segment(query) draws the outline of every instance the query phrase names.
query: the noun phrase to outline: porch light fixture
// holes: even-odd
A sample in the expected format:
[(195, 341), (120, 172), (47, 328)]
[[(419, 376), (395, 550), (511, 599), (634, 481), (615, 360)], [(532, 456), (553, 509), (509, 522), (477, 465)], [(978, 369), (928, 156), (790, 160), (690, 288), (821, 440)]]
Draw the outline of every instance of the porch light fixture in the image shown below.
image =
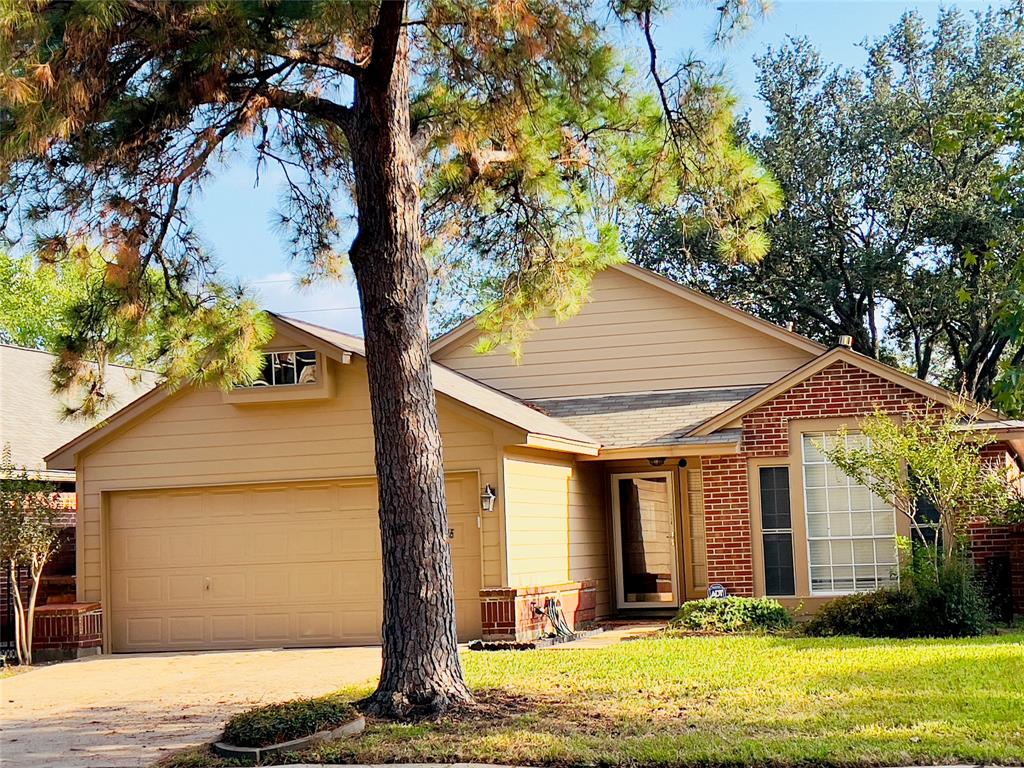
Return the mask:
[(650, 465), (656, 467), (663, 466), (666, 460), (665, 457), (652, 457), (648, 459)]
[(486, 484), (482, 492), (480, 498), (482, 511), (491, 512), (494, 508), (494, 504), (497, 497), (495, 490), (490, 484)]

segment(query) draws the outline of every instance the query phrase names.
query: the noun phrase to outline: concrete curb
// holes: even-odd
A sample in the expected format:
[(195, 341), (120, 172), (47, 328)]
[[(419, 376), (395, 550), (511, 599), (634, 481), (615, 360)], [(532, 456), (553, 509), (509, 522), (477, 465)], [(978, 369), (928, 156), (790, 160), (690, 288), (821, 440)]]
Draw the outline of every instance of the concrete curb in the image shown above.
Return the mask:
[(223, 742), (214, 742), (213, 747), (214, 752), (221, 757), (246, 761), (256, 764), (271, 756), (301, 750), (319, 744), (333, 741), (362, 732), (365, 728), (365, 719), (360, 716), (331, 730), (320, 731), (309, 736), (258, 748), (236, 746)]

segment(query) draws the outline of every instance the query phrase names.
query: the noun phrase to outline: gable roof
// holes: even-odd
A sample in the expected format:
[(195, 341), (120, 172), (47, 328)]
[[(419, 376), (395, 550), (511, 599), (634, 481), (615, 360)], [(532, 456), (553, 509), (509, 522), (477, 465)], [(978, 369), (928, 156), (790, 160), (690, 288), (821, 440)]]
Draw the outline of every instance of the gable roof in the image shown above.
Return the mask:
[[(957, 395), (845, 347), (834, 347), (768, 386), (694, 428), (688, 435), (695, 437), (707, 436), (728, 425), (835, 363), (843, 361), (940, 403), (951, 405), (959, 399)], [(999, 419), (1001, 415), (989, 408), (983, 408), (980, 415), (987, 419)]]
[[(598, 454), (599, 443), (579, 430), (538, 411), (508, 395), (464, 376), (432, 361), (431, 370), (435, 391), (474, 409), (527, 432), (527, 445), (590, 455)], [(173, 392), (165, 385), (160, 385), (113, 414), (107, 419), (53, 451), (45, 457), (47, 464), (55, 468), (73, 468), (75, 455), (167, 399)], [(330, 355), (341, 359), (344, 354), (365, 357), (365, 346), (361, 338), (268, 311), (274, 321), (315, 347), (326, 347), (340, 354)]]
[[(531, 407), (520, 400), (457, 372), (439, 363), (431, 361), (431, 372), (435, 390), (477, 410), (495, 417), (530, 433), (597, 446), (597, 441), (581, 431)], [(365, 358), (365, 344), (361, 338), (296, 319), (270, 313), (274, 317), (290, 327), (322, 341)]]
[(550, 415), (599, 439), (603, 449), (701, 444), (709, 440), (687, 436), (691, 430), (715, 415), (755, 394), (764, 387), (758, 386), (674, 390), (531, 400), (530, 404), (538, 407)]
[[(67, 419), (64, 415), (65, 402), (62, 396), (54, 393), (51, 384), (50, 370), (56, 357), (45, 351), (0, 343), (0, 443), (10, 444), (14, 466), (36, 472), (51, 480), (72, 480), (74, 476), (66, 472), (45, 472), (45, 456), (51, 451), (102, 421), (104, 417)], [(155, 386), (158, 378), (154, 372), (110, 364), (106, 368), (107, 400), (112, 412)]]
[[(808, 338), (706, 295), (647, 269), (630, 263), (622, 263), (607, 268), (617, 271), (662, 290), (680, 299), (742, 324), (803, 351), (816, 355), (826, 351), (827, 347)], [(477, 329), (477, 316), (475, 315), (434, 340), (429, 347), (432, 355), (464, 339)]]

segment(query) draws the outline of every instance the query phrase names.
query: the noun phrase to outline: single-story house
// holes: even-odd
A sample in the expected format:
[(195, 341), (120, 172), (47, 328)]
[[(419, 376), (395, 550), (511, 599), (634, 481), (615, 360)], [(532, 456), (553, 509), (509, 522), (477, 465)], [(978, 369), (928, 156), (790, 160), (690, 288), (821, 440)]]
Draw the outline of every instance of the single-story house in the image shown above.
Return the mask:
[[(471, 320), (436, 340), (431, 347), (445, 462), (460, 638), (534, 637), (545, 621), (536, 611), (555, 597), (572, 623), (603, 616), (671, 611), (715, 585), (735, 595), (772, 595), (810, 609), (833, 596), (892, 584), (896, 578), (895, 536), (909, 529), (889, 504), (837, 473), (816, 447), (844, 424), (853, 425), (877, 406), (904, 415), (928, 403), (950, 404), (952, 394), (840, 346), (831, 349), (635, 266), (623, 265), (599, 273), (583, 311), (565, 322), (539, 318), (518, 364), (506, 353), (477, 354), (478, 328)], [(103, 604), (105, 649), (120, 652), (374, 643), (379, 639), (382, 618), (380, 556), (371, 420), (363, 345), (360, 338), (278, 315), (261, 382), (225, 392), (213, 388), (155, 389), (46, 457), (50, 467), (78, 474), (78, 599)], [(982, 418), (999, 439), (991, 455), (1013, 477), (1021, 475), (1024, 425), (987, 410)], [(986, 558), (1011, 558), (1018, 590), (1024, 582), (1024, 554), (1013, 535), (978, 529)]]
[[(37, 605), (48, 606), (37, 613), (35, 649), (43, 652), (41, 658), (67, 639), (58, 630), (62, 623), (57, 620), (72, 610), (76, 615), (81, 611), (66, 607), (76, 599), (75, 568), (76, 499), (74, 470), (47, 469), (44, 456), (98, 423), (108, 414), (133, 400), (157, 384), (156, 373), (110, 364), (107, 369), (107, 391), (110, 408), (105, 413), (86, 419), (65, 419), (67, 407), (73, 398), (54, 395), (50, 373), (56, 357), (44, 351), (0, 343), (0, 449), (9, 448), (13, 467), (50, 482), (60, 492), (63, 506), (59, 524), (64, 530), (60, 549), (43, 571)], [(13, 604), (6, 570), (0, 580), (0, 655), (13, 651)], [(29, 577), (26, 569), (19, 575), (24, 595), (28, 592)]]

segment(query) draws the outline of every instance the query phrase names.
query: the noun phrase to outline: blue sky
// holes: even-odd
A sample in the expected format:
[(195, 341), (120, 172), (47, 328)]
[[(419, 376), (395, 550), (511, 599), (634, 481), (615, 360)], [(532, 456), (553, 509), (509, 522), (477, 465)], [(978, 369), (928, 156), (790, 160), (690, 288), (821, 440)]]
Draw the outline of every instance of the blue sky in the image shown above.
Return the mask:
[[(893, 2), (889, 0), (777, 0), (769, 16), (755, 23), (754, 27), (724, 48), (711, 48), (710, 39), (715, 17), (713, 9), (685, 1), (672, 17), (664, 20), (658, 32), (658, 42), (664, 59), (685, 59), (690, 52), (709, 61), (722, 61), (729, 83), (738, 97), (741, 111), (748, 112), (756, 128), (760, 125), (762, 112), (756, 100), (756, 68), (753, 57), (791, 37), (809, 37), (827, 61), (844, 66), (861, 67), (865, 58), (862, 42), (882, 35), (907, 10), (916, 10), (931, 24), (943, 7), (955, 6), (971, 12), (993, 4), (988, 2)], [(296, 278), (303, 266), (288, 263), (272, 221), (279, 190), (272, 177), (254, 188), (251, 166), (240, 163), (224, 168), (216, 180), (207, 187), (201, 204), (194, 209), (199, 213), (200, 232), (222, 266), (223, 276), (241, 280), (257, 292), (266, 308), (357, 334), (361, 327), (355, 290), (351, 280), (303, 290), (296, 288)]]

